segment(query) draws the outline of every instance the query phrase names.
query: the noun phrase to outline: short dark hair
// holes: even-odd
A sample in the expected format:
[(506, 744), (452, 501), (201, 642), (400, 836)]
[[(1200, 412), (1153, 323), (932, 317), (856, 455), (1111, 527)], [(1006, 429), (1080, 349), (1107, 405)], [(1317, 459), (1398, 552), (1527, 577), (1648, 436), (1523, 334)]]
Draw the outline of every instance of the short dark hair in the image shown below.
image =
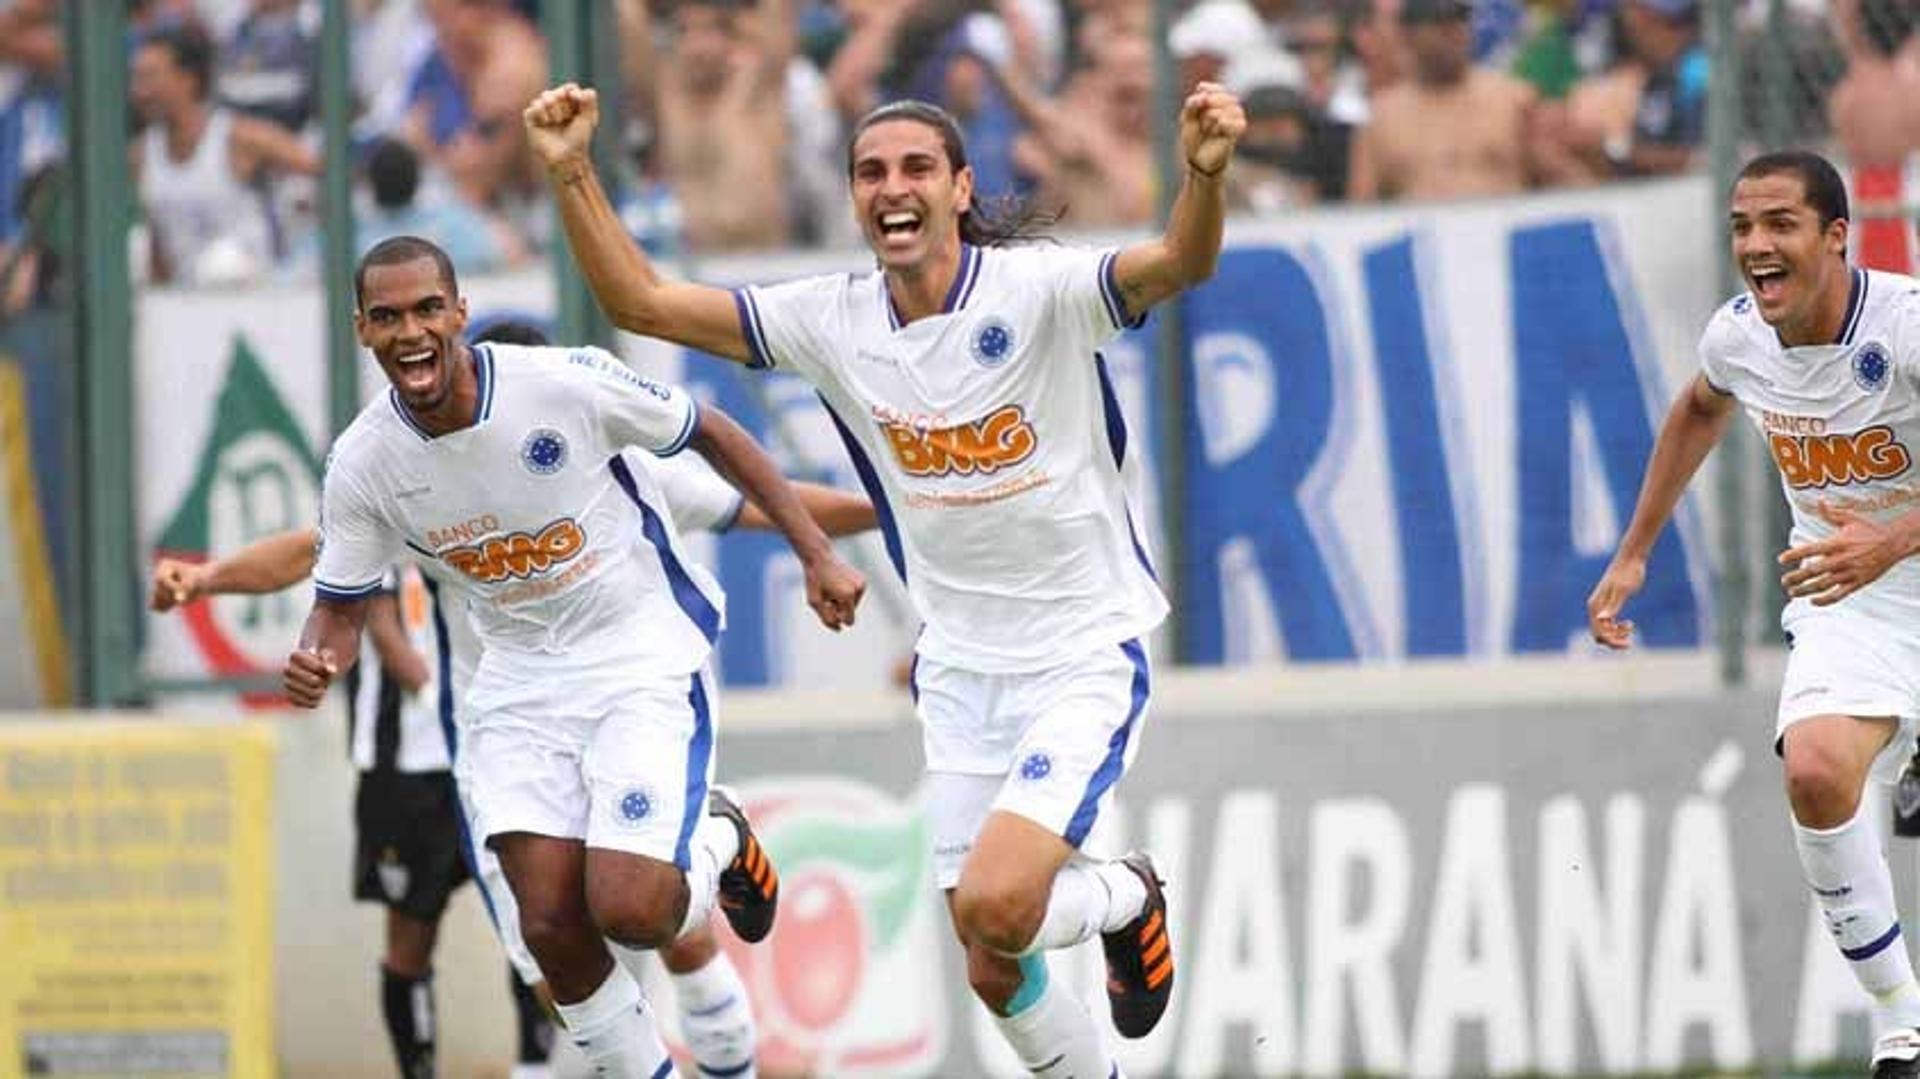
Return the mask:
[(370, 267), (401, 264), (429, 258), (435, 262), (442, 282), (451, 296), (457, 298), (459, 293), (456, 273), (450, 258), (441, 247), (419, 236), (402, 235), (387, 238), (378, 242), (361, 257), (354, 273), (354, 288), (356, 308), (361, 307), (366, 273)]
[(208, 34), (191, 24), (166, 26), (147, 33), (140, 41), (141, 46), (156, 46), (165, 50), (177, 66), (195, 80), (200, 98), (209, 98), (213, 86), (214, 46)]
[(1736, 181), (1784, 174), (1793, 175), (1801, 179), (1805, 201), (1818, 213), (1822, 229), (1836, 220), (1850, 220), (1846, 183), (1834, 166), (1825, 157), (1810, 151), (1793, 149), (1764, 153), (1750, 160), (1741, 170)]
[(374, 143), (367, 157), (365, 168), (375, 204), (384, 209), (400, 209), (412, 204), (419, 185), (419, 164), (417, 155), (403, 140), (382, 137)]
[[(962, 241), (977, 246), (996, 246), (1014, 242), (1045, 238), (1045, 230), (1059, 220), (1061, 213), (1039, 208), (1032, 200), (1009, 194), (984, 196), (976, 190), (971, 208), (960, 215), (959, 224)], [(939, 137), (953, 173), (969, 166), (964, 141), (957, 119), (938, 105), (915, 99), (902, 99), (874, 108), (858, 121), (848, 138), (846, 158), (848, 177), (852, 179), (856, 141), (870, 128), (884, 122), (909, 121), (931, 128)]]
[(508, 316), (495, 319), (477, 333), (470, 335), (473, 343), (499, 343), (524, 346), (543, 347), (551, 344), (551, 338), (543, 328), (531, 319)]
[(1864, 35), (1872, 48), (1883, 56), (1890, 57), (1897, 53), (1920, 22), (1920, 12), (1911, 0), (1862, 0), (1858, 15)]

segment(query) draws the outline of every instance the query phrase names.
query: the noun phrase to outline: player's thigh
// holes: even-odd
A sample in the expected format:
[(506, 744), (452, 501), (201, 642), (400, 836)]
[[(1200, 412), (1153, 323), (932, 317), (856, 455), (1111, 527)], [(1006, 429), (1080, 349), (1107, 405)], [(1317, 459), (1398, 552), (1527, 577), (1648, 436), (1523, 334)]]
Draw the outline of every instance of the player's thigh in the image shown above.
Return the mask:
[(1782, 754), (1790, 777), (1799, 772), (1837, 773), (1841, 780), (1856, 787), (1867, 780), (1891, 782), (1910, 753), (1920, 718), (1920, 633), (1909, 627), (1841, 609), (1805, 611), (1785, 621), (1790, 648), (1776, 719), (1776, 747)]
[(442, 771), (419, 773), (375, 771), (362, 773), (356, 793), (355, 897), (380, 903), (416, 922), (437, 923), (455, 889), (470, 877), (462, 847), (462, 822), (458, 796), (450, 773)]
[[(1032, 722), (1027, 725), (1013, 751), (1010, 767), (992, 810), (1023, 818), (1063, 841), (1065, 847), (1078, 851), (1103, 811), (1110, 806), (1118, 784), (1137, 755), (1150, 695), (1150, 674), (1143, 648), (1136, 640), (1088, 655), (1066, 668), (1030, 679), (1022, 692), (1031, 697)], [(989, 851), (985, 832), (970, 860), (999, 856), (1002, 847), (1013, 854), (1037, 854), (1042, 847), (1064, 860), (1065, 855), (1010, 823), (998, 826), (989, 819), (995, 847)]]
[(504, 875), (520, 910), (520, 923), (533, 947), (536, 930), (547, 933), (570, 933), (591, 925), (585, 897), (586, 847), (581, 840), (514, 831), (495, 835), (488, 841), (499, 857)]

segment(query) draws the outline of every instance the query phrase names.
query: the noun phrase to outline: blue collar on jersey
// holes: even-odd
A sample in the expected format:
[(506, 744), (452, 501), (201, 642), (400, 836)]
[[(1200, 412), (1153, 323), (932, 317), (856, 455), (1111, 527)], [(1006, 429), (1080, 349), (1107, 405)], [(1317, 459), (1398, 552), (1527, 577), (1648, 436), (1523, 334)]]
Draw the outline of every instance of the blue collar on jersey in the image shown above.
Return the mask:
[[(478, 426), (490, 417), (494, 394), (495, 368), (490, 347), (485, 344), (468, 346), (468, 352), (473, 358), (476, 379), (479, 387), (473, 420), (470, 426)], [(394, 410), (403, 422), (423, 440), (430, 441), (436, 437), (417, 422), (399, 397), (397, 389), (389, 389), (389, 400)]]
[(1847, 313), (1835, 342), (1836, 346), (1851, 344), (1861, 318), (1865, 303), (1868, 281), (1866, 270), (1855, 268), (1852, 273)]
[[(954, 278), (944, 298), (939, 314), (950, 314), (962, 309), (971, 295), (977, 282), (983, 258), (979, 249), (974, 245), (962, 242), (961, 247), (960, 263)], [(887, 286), (885, 275), (881, 274), (881, 291), (890, 329), (899, 330), (904, 324)]]

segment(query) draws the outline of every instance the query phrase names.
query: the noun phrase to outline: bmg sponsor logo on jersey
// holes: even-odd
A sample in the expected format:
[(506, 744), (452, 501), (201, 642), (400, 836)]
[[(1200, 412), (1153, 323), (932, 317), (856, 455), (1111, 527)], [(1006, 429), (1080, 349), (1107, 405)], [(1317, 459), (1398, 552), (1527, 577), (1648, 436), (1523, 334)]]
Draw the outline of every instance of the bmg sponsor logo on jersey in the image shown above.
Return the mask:
[(955, 475), (988, 475), (1028, 459), (1037, 447), (1038, 437), (1019, 405), (1005, 405), (979, 420), (946, 427), (917, 427), (886, 418), (877, 419), (898, 462), (907, 475), (924, 477)]
[(1768, 437), (1771, 454), (1787, 484), (1794, 489), (1818, 488), (1887, 479), (1903, 474), (1911, 465), (1910, 453), (1895, 437), (1891, 427), (1878, 425), (1853, 433), (1817, 433), (1797, 434), (1774, 431)]
[(572, 518), (562, 518), (547, 525), (537, 533), (515, 531), (465, 546), (457, 547), (439, 552), (440, 559), (456, 570), (481, 583), (497, 583), (511, 578), (524, 579), (546, 571), (575, 557), (585, 546), (585, 534)]

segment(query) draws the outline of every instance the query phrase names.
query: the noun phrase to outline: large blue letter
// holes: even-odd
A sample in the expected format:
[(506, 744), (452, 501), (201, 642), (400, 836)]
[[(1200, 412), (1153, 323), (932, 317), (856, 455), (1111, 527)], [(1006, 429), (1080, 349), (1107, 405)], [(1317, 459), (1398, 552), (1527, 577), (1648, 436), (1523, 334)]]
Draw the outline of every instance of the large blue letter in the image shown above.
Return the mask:
[(1467, 651), (1461, 549), (1444, 444), (1439, 427), (1436, 391), (1411, 237), (1369, 251), (1363, 260), (1387, 439), (1401, 553), (1406, 654), (1410, 656), (1461, 655)]
[[(1571, 435), (1572, 411), (1577, 400), (1590, 415), (1612, 507), (1619, 522), (1628, 522), (1654, 438), (1642, 385), (1604, 254), (1589, 221), (1518, 229), (1511, 239), (1518, 437), (1516, 471), (1519, 484), (1519, 557), (1512, 644), (1515, 651), (1561, 651), (1585, 625), (1585, 598), (1605, 567), (1606, 555), (1582, 556), (1573, 546)], [(1658, 646), (1690, 646), (1699, 644), (1699, 614), (1678, 529), (1664, 531), (1648, 559), (1646, 586), (1628, 610), (1646, 644)]]
[(1222, 546), (1237, 538), (1251, 544), (1292, 658), (1312, 660), (1352, 659), (1355, 645), (1329, 572), (1299, 502), (1302, 485), (1328, 439), (1334, 402), (1331, 347), (1323, 305), (1311, 277), (1296, 259), (1280, 248), (1237, 248), (1224, 252), (1215, 279), (1184, 298), (1184, 315), (1194, 357), (1185, 427), (1190, 476), (1186, 491), (1186, 592), (1182, 610), (1188, 626), (1189, 660), (1204, 663), (1222, 663), (1227, 651), (1220, 560)]

